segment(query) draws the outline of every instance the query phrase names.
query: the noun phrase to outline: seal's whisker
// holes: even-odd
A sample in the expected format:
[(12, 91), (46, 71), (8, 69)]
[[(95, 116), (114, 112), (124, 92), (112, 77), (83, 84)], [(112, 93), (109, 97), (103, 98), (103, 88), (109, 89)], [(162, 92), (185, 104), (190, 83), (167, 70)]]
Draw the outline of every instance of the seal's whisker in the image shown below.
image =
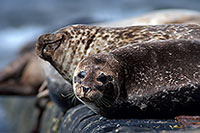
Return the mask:
[(103, 99), (109, 104), (111, 104), (111, 101), (106, 98)]
[(102, 101), (106, 107), (110, 107), (111, 105), (111, 104), (106, 98), (102, 98)]
[(75, 104), (77, 99), (76, 99), (75, 95), (73, 95), (72, 102), (74, 104)]
[(108, 107), (108, 105), (103, 99), (99, 100), (102, 102), (100, 103), (106, 107)]
[(74, 95), (73, 91), (68, 91), (68, 93), (64, 96), (67, 97), (70, 101), (71, 99), (71, 102), (75, 105), (77, 101), (75, 94)]
[(97, 100), (96, 102), (97, 106), (101, 106), (102, 103), (101, 100)]
[(71, 91), (68, 91), (67, 94), (65, 94), (61, 93), (61, 95), (62, 97), (70, 99), (76, 95)]

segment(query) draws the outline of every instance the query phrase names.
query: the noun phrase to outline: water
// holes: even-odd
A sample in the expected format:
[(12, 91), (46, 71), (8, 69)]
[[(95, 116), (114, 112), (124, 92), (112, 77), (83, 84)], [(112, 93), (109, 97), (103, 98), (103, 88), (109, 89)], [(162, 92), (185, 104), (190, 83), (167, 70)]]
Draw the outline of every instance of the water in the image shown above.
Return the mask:
[[(164, 0), (166, 1), (156, 0), (103, 0), (99, 1), (95, 0), (30, 0), (1, 0), (0, 3), (0, 69), (7, 65), (11, 61), (15, 58), (19, 50), (22, 46), (30, 41), (35, 40), (39, 37), (38, 36), (47, 31), (52, 31), (59, 28), (70, 24), (81, 23), (87, 24), (97, 22), (111, 21), (118, 20), (139, 15), (149, 12), (153, 10), (162, 9), (167, 9), (176, 8), (197, 10), (200, 11), (200, 0)], [(1, 96), (0, 101), (0, 131), (6, 131), (12, 127), (13, 123), (11, 119), (6, 119), (7, 117), (14, 118), (11, 113), (9, 113), (8, 106), (5, 107), (5, 101)]]
[(4, 67), (6, 65), (13, 59), (14, 59), (21, 47), (32, 40), (36, 40), (38, 36), (44, 32), (44, 28), (40, 26), (28, 25), (30, 26), (22, 26), (18, 28), (14, 27), (10, 27), (3, 29), (5, 30), (0, 30), (0, 52), (0, 69)]
[(155, 0), (118, 0), (116, 3), (116, 0), (103, 0), (99, 1), (95, 0), (58, 0), (60, 1), (54, 0), (15, 0), (1, 0), (0, 3), (0, 42), (0, 69), (7, 65), (10, 61), (14, 59), (20, 47), (30, 40), (37, 40), (38, 36), (42, 34), (44, 30), (48, 30), (52, 31), (66, 25), (78, 23), (89, 23), (109, 21), (119, 20), (125, 18), (136, 16), (150, 11), (159, 9), (182, 8), (187, 9), (200, 10), (200, 0), (169, 0), (165, 1)]
[(1, 121), (0, 128), (0, 133), (26, 133), (30, 131), (33, 127), (35, 125), (37, 116), (38, 110), (36, 110), (35, 106), (34, 106), (36, 98), (34, 97), (26, 97), (12, 96), (14, 97), (1, 96), (0, 99), (0, 123)]
[[(12, 122), (10, 120), (6, 120), (6, 112), (5, 108), (1, 105), (0, 106), (0, 123), (1, 121), (0, 128), (0, 132), (6, 132), (4, 131), (8, 132), (11, 128), (12, 130), (12, 124), (11, 126)], [(5, 120), (7, 121), (4, 121)]]

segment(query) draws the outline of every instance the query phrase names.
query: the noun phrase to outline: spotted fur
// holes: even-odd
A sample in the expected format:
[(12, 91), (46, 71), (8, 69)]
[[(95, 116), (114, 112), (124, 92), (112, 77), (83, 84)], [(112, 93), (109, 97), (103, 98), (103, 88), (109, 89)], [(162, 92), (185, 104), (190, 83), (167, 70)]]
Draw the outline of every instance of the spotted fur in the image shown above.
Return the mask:
[[(104, 28), (95, 26), (77, 25), (73, 25), (61, 29), (51, 34), (46, 34), (41, 36), (38, 40), (36, 47), (36, 51), (39, 56), (44, 59), (50, 62), (67, 81), (72, 81), (72, 77), (75, 69), (77, 65), (81, 60), (89, 55), (104, 52), (109, 52), (113, 50), (128, 45), (126, 44), (131, 44), (143, 42), (147, 42), (161, 40), (185, 39), (191, 39), (200, 38), (200, 25), (158, 25), (152, 26), (154, 25), (144, 26), (136, 26), (116, 28)], [(43, 48), (49, 44), (54, 45), (53, 42), (60, 39), (61, 39), (59, 46), (56, 46), (56, 48), (51, 54), (48, 59), (44, 57)]]

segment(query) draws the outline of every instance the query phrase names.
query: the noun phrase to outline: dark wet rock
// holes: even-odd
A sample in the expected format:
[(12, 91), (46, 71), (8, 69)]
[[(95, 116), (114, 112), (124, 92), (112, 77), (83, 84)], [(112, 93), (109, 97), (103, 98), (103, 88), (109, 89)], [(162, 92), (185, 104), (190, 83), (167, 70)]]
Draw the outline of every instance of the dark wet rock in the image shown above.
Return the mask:
[(58, 130), (60, 126), (61, 121), (64, 114), (63, 113), (55, 104), (51, 102), (52, 103), (48, 103), (47, 107), (44, 113), (43, 114), (41, 122), (41, 126), (40, 131), (41, 133), (54, 132), (58, 131)]
[(19, 133), (23, 133), (32, 131), (37, 121), (38, 111), (35, 106), (36, 98), (34, 97), (17, 97), (1, 96), (0, 99), (1, 103), (0, 104), (0, 120), (4, 120), (5, 121), (1, 121), (0, 128), (0, 132), (3, 133), (13, 133), (11, 132)]
[(184, 129), (178, 128), (182, 126), (174, 120), (165, 120), (141, 119), (111, 119), (111, 120), (104, 118), (101, 116), (96, 114), (85, 106), (86, 105), (79, 105), (67, 111), (63, 119), (62, 124), (60, 128), (60, 132), (81, 132), (86, 133), (91, 132), (89, 133), (104, 132), (144, 132), (149, 131), (153, 132), (164, 131), (168, 131), (175, 130), (173, 131), (182, 130)]

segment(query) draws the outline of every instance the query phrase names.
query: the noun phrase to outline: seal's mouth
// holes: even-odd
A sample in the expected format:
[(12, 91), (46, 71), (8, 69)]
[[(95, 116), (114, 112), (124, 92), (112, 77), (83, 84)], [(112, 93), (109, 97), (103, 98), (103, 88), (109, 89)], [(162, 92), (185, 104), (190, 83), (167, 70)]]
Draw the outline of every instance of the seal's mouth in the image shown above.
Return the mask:
[(45, 34), (39, 37), (38, 42), (36, 45), (36, 48), (35, 49), (38, 56), (43, 59), (49, 61), (51, 61), (52, 57), (54, 53), (60, 46), (65, 37), (64, 35), (60, 33), (55, 33), (57, 34)]

